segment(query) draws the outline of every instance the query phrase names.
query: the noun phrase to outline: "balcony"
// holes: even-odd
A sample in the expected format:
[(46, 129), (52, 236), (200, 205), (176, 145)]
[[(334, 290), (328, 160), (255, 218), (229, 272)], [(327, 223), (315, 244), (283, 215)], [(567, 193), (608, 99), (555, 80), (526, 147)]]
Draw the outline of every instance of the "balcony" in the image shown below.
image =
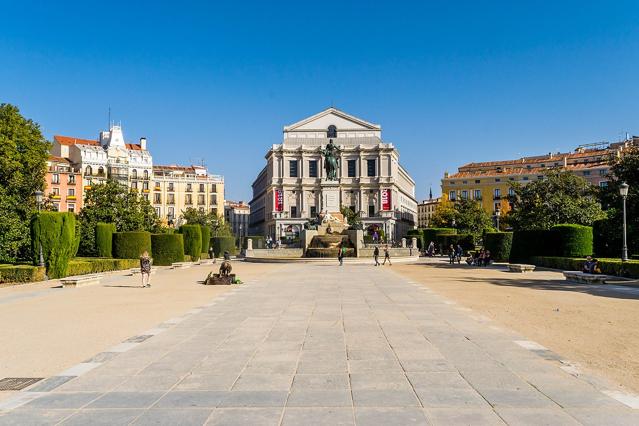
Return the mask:
[(76, 200), (76, 196), (74, 195), (68, 195), (66, 199), (69, 200)]
[(175, 201), (173, 200), (168, 200), (167, 204), (170, 205), (175, 205)]
[(502, 197), (499, 195), (494, 195), (493, 198), (493, 200), (501, 200)]
[(156, 191), (161, 191), (161, 187), (159, 186), (155, 186), (154, 189)]
[(55, 194), (51, 195), (51, 198), (55, 200), (60, 200), (61, 198), (62, 197), (58, 194)]

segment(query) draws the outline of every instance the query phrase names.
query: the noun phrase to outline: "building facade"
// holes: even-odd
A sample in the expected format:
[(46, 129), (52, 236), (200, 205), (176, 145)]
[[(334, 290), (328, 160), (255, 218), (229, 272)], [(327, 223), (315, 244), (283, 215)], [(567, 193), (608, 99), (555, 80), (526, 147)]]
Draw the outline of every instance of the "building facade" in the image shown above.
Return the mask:
[(165, 223), (178, 226), (183, 223), (182, 214), (187, 208), (195, 208), (207, 212), (211, 212), (221, 218), (224, 213), (224, 180), (222, 176), (209, 174), (205, 167), (199, 166), (157, 165), (153, 167), (153, 196), (151, 202), (157, 214)]
[(224, 204), (224, 215), (226, 223), (228, 223), (233, 233), (237, 237), (244, 237), (249, 235), (250, 206), (241, 201), (237, 202), (227, 200)]
[[(381, 140), (381, 127), (333, 108), (329, 108), (317, 114), (283, 128), (283, 142), (271, 146), (265, 157), (267, 163), (253, 183), (253, 198), (250, 203), (250, 234), (270, 236), (276, 239), (296, 239), (306, 222), (321, 212), (336, 213), (343, 207), (348, 207), (360, 214), (365, 229), (381, 228), (390, 240), (399, 239), (416, 226), (417, 217), (417, 203), (415, 199), (415, 183), (399, 162), (399, 153), (393, 144)], [(321, 149), (331, 141), (339, 148), (337, 180), (327, 180)]]
[(476, 163), (470, 163), (459, 168), (457, 173), (451, 174), (445, 173), (442, 183), (442, 199), (448, 201), (455, 201), (465, 199), (480, 201), (485, 211), (491, 215), (497, 210), (507, 213), (512, 207), (508, 197), (515, 194), (511, 184), (516, 182), (522, 184), (545, 178), (543, 173), (549, 169), (556, 168), (569, 171), (585, 179), (595, 186), (606, 186), (609, 179), (610, 165), (610, 159), (621, 156), (628, 146), (639, 143), (639, 138), (633, 137), (624, 141), (610, 144), (596, 144), (580, 146), (574, 152), (562, 153), (550, 153), (546, 155), (526, 157), (515, 160), (511, 160)]
[[(104, 183), (108, 178), (114, 180), (134, 190), (141, 192), (146, 199), (150, 200), (150, 180), (152, 173), (152, 157), (146, 146), (146, 138), (141, 138), (138, 144), (125, 143), (122, 128), (114, 125), (107, 131), (100, 132), (99, 138), (95, 140), (55, 135), (51, 152), (53, 156), (64, 158), (77, 169), (81, 171), (80, 179), (82, 183), (82, 189), (87, 190), (94, 184)], [(81, 200), (84, 194), (77, 194)]]
[(49, 156), (47, 163), (47, 172), (45, 176), (46, 186), (44, 193), (52, 203), (54, 210), (64, 212), (77, 212), (81, 209), (83, 200), (83, 191), (81, 169), (71, 163), (69, 159), (55, 156)]
[(435, 212), (437, 207), (441, 203), (441, 198), (431, 198), (423, 201), (417, 205), (418, 211), (418, 227), (421, 228), (429, 227), (431, 218)]

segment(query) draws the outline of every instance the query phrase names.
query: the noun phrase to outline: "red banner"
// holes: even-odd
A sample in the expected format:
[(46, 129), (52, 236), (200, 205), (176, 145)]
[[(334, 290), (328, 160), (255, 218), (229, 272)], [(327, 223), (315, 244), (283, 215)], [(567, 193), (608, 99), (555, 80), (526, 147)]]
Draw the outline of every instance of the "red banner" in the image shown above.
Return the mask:
[(282, 212), (284, 207), (283, 204), (283, 190), (280, 189), (276, 189), (274, 193), (275, 201), (275, 211), (280, 212)]
[(391, 206), (392, 202), (391, 201), (392, 197), (391, 190), (389, 189), (383, 189), (381, 193), (381, 200), (382, 210), (385, 211), (389, 211), (393, 208)]

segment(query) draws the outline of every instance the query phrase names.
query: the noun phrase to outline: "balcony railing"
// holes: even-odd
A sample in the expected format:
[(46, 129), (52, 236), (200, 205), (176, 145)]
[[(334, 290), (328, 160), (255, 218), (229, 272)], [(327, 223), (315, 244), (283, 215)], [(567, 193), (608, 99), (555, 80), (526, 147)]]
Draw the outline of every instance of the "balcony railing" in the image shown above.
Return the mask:
[(493, 198), (493, 200), (501, 200), (501, 196), (499, 195), (494, 195)]

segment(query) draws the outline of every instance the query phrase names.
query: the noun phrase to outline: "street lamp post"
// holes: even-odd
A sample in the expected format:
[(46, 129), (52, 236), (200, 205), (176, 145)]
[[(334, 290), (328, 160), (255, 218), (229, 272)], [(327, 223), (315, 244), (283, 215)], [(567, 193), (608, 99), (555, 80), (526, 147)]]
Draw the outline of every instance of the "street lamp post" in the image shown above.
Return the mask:
[[(41, 211), (41, 207), (43, 200), (43, 192), (38, 190), (39, 191), (35, 191), (35, 196), (38, 209), (38, 213), (39, 212)], [(39, 255), (38, 266), (43, 267), (45, 266), (41, 241), (39, 238)]]
[(496, 209), (495, 213), (496, 227), (497, 231), (501, 230), (500, 229), (500, 209)]
[(623, 182), (620, 186), (619, 190), (623, 200), (623, 236), (622, 261), (624, 262), (628, 260), (627, 246), (627, 242), (626, 215), (626, 201), (628, 194), (629, 186), (627, 183)]

